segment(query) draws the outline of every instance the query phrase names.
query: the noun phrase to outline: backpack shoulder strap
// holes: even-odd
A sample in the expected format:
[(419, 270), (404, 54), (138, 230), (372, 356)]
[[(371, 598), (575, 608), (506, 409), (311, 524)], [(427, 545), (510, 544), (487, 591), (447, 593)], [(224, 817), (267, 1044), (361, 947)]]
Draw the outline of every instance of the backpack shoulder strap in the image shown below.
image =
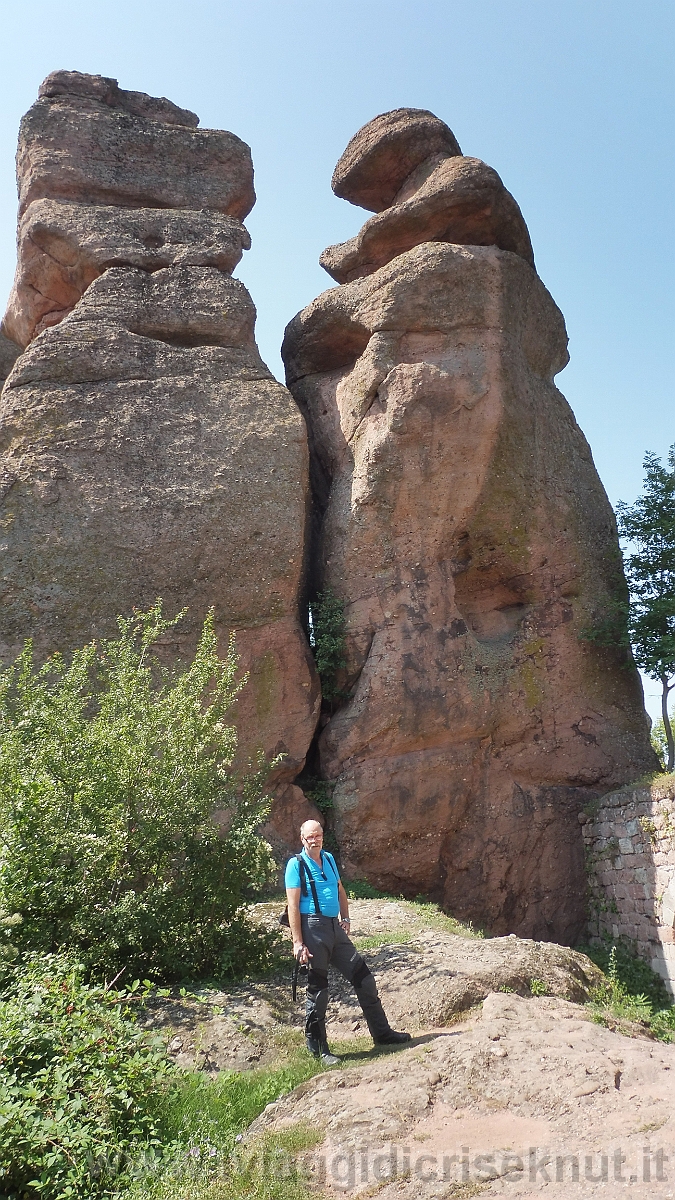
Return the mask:
[(296, 855), (300, 873), (302, 894), (306, 896), (308, 894), (307, 887), (307, 880), (309, 880), (309, 886), (311, 890), (314, 907), (316, 915), (321, 915), (321, 911), (315, 882), (302, 856), (303, 855)]
[(335, 877), (335, 878), (339, 880), (339, 874), (332, 854), (327, 851), (323, 851), (323, 856), (328, 862)]

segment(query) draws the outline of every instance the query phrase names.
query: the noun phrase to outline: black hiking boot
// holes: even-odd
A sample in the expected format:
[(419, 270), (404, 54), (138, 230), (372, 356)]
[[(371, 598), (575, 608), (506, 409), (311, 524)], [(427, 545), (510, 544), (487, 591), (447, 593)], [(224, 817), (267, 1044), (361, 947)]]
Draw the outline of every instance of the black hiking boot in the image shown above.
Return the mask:
[(331, 1053), (327, 1040), (327, 1036), (324, 1021), (312, 1022), (311, 1030), (306, 1030), (306, 1043), (308, 1051), (316, 1058), (320, 1059), (325, 1066), (330, 1066), (337, 1065), (339, 1059)]
[(407, 1032), (400, 1032), (390, 1029), (385, 1034), (374, 1040), (376, 1045), (391, 1045), (404, 1043), (411, 1040), (411, 1035)]

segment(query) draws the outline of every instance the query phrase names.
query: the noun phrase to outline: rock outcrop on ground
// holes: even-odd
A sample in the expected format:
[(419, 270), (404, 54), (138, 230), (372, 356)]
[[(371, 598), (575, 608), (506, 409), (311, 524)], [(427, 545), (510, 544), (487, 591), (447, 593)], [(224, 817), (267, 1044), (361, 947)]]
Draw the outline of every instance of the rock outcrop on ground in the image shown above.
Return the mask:
[[(373, 1047), (351, 992), (348, 997), (337, 974), (330, 978), (329, 1039), (341, 1062), (271, 1101), (238, 1143), (242, 1169), (270, 1170), (262, 1136), (300, 1127), (313, 1133), (312, 1148), (303, 1154), (299, 1165), (321, 1196), (382, 1195), (387, 1200), (440, 1200), (476, 1196), (578, 1196), (586, 1200), (665, 1200), (671, 1194), (675, 1151), (675, 1046), (651, 1041), (644, 1026), (623, 1024), (630, 1037), (597, 1025), (584, 1002), (601, 975), (586, 956), (567, 948), (515, 938), (480, 939), (427, 905), (381, 899), (352, 901), (353, 933), (376, 977), (388, 1014), (413, 1032), (413, 1043), (401, 1048)], [(290, 958), (287, 976), (246, 982), (219, 993), (202, 991), (199, 1004), (188, 997), (151, 1001), (144, 1020), (163, 1034), (173, 1061), (208, 1072), (278, 1066), (298, 1052), (304, 1019), (302, 988), (294, 1006), (290, 997)], [(271, 925), (279, 902), (254, 905), (253, 918)], [(461, 1004), (429, 1006), (464, 991)], [(276, 1177), (291, 1164), (276, 1157)]]
[(428, 113), (397, 109), (357, 133), (335, 173), (337, 194), (378, 211), (351, 244), (329, 250), (323, 262), (342, 285), (322, 294), (289, 324), (283, 348), (288, 382), (309, 424), (314, 516), (312, 588), (330, 588), (345, 603), (348, 663), (339, 682), (346, 699), (333, 708), (319, 741), (321, 774), (334, 782), (334, 822), (347, 874), (396, 893), (433, 895), (454, 912), (500, 932), (573, 943), (585, 921), (585, 881), (579, 811), (592, 797), (654, 768), (637, 673), (625, 657), (583, 639), (626, 596), (614, 518), (581, 430), (552, 379), (569, 361), (563, 316), (535, 272), (526, 227), (515, 202), (489, 167), (461, 156), (450, 131)]
[(249, 1129), (248, 1138), (300, 1124), (324, 1132), (323, 1142), (305, 1157), (309, 1177), (325, 1188), (324, 1195), (377, 1195), (385, 1200), (429, 1200), (455, 1196), (568, 1197), (659, 1200), (672, 1195), (672, 1165), (674, 1148), (675, 1047), (626, 1038), (590, 1022), (581, 1006), (553, 997), (528, 998), (491, 992), (473, 1018), (446, 1031), (419, 1037), (410, 1048), (343, 1071), (324, 1072), (268, 1107)]
[[(426, 905), (419, 908), (407, 901), (351, 900), (352, 935), (374, 974), (391, 1025), (418, 1034), (450, 1026), (495, 991), (529, 997), (534, 989), (583, 1005), (604, 977), (585, 954), (553, 944), (510, 937), (485, 939)], [(203, 991), (200, 1004), (189, 1000), (157, 1000), (148, 1015), (149, 1022), (164, 1033), (177, 1063), (213, 1071), (228, 1069), (246, 1070), (255, 1065), (269, 1065), (277, 1056), (284, 1034), (304, 1032), (304, 989), (301, 975), (297, 1004), (292, 1003), (290, 984), (291, 958), (285, 975), (249, 981), (222, 992)], [(353, 988), (338, 972), (330, 971), (327, 1029), (331, 1043), (342, 1044), (369, 1034)], [(279, 903), (257, 903), (250, 908), (253, 920), (276, 929)]]
[(110, 79), (59, 70), (44, 81), (38, 100), (22, 122), (17, 159), (20, 215), (17, 271), (0, 349), (10, 371), (0, 405), (0, 475), (3, 485), (1, 660), (11, 660), (29, 635), (39, 659), (116, 631), (115, 617), (163, 598), (167, 612), (190, 609), (163, 651), (171, 659), (188, 656), (207, 611), (213, 605), (224, 649), (231, 629), (250, 682), (239, 699), (237, 717), (244, 750), (286, 755), (278, 779), (290, 781), (301, 767), (316, 723), (320, 689), (298, 611), (305, 553), (308, 455), (305, 425), (288, 390), (277, 383), (259, 356), (254, 336), (255, 308), (244, 285), (230, 276), (250, 238), (241, 222), (255, 202), (250, 148), (230, 132), (198, 129), (198, 117), (165, 100), (122, 90)]

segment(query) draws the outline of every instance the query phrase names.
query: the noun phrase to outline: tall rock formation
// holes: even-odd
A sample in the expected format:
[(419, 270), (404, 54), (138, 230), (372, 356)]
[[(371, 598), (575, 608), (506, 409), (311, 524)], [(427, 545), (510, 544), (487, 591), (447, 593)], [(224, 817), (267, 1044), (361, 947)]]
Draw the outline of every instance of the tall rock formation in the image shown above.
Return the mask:
[[(254, 339), (255, 308), (244, 285), (230, 276), (250, 240), (242, 222), (255, 200), (250, 149), (230, 132), (198, 129), (198, 117), (165, 100), (121, 90), (113, 79), (61, 71), (49, 76), (21, 126), (17, 159), (20, 212), (17, 276), (3, 326), (2, 357), (10, 371), (0, 403), (0, 475), (2, 498), (0, 658), (10, 661), (30, 634), (39, 658), (115, 632), (115, 617), (163, 597), (167, 612), (190, 607), (164, 652), (170, 657), (189, 655), (208, 607), (214, 606), (219, 635), (235, 630), (242, 667), (251, 675), (236, 708), (244, 750), (286, 754), (278, 779), (290, 782), (302, 766), (316, 722), (320, 690), (297, 607), (303, 574), (308, 460), (305, 427), (294, 400), (262, 363)], [(288, 802), (300, 801), (298, 789), (288, 789)]]
[(463, 157), (450, 129), (428, 112), (404, 108), (377, 118), (356, 135), (337, 166), (332, 185), (337, 194), (376, 212), (352, 241), (325, 251), (321, 261), (341, 286), (325, 292), (288, 325), (284, 346), (287, 381), (308, 421), (316, 518), (313, 587), (330, 587), (346, 604), (348, 663), (341, 683), (347, 696), (324, 727), (318, 744), (322, 774), (335, 782), (335, 822), (347, 873), (396, 891), (432, 894), (458, 914), (487, 924), (493, 931), (573, 941), (584, 923), (585, 880), (579, 810), (593, 796), (653, 768), (639, 678), (622, 656), (583, 641), (583, 635), (625, 591), (614, 518), (582, 433), (553, 379), (568, 361), (564, 319), (534, 270), (530, 240), (521, 212), (495, 172), (477, 159)]

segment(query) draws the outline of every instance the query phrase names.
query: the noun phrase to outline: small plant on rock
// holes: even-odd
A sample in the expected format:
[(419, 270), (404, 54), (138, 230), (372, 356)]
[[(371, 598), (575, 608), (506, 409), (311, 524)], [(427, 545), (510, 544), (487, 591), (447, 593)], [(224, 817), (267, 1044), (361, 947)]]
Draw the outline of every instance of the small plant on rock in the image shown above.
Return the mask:
[(543, 996), (547, 995), (549, 990), (547, 984), (542, 980), (534, 977), (530, 982), (530, 991), (532, 996)]

